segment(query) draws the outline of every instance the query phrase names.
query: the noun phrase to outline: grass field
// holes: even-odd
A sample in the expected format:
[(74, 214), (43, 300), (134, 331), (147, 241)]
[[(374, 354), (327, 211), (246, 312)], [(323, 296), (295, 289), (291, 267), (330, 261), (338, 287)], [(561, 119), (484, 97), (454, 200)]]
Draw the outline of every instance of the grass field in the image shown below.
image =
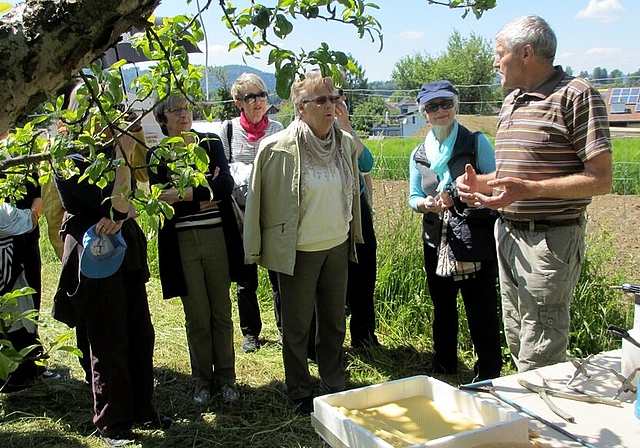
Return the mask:
[[(422, 138), (409, 138), (403, 139), (388, 138), (379, 140), (373, 139), (366, 141), (366, 145), (372, 152), (376, 160), (376, 168), (373, 174), (376, 179), (408, 180), (408, 159), (411, 152), (420, 142)], [(640, 195), (640, 139), (634, 138), (615, 138), (613, 142), (614, 180), (612, 190), (615, 194)], [(493, 142), (493, 137), (489, 136), (489, 140)]]

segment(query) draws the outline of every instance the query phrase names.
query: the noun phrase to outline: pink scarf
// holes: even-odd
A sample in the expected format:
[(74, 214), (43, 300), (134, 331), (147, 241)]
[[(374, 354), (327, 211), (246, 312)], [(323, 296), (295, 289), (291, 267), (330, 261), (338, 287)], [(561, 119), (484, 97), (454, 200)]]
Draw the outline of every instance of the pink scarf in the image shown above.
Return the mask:
[(245, 115), (244, 111), (241, 111), (240, 119), (240, 123), (242, 127), (247, 133), (248, 141), (253, 142), (260, 140), (265, 134), (265, 132), (269, 124), (269, 121), (266, 115), (263, 116), (261, 120), (257, 123), (253, 124), (248, 121)]

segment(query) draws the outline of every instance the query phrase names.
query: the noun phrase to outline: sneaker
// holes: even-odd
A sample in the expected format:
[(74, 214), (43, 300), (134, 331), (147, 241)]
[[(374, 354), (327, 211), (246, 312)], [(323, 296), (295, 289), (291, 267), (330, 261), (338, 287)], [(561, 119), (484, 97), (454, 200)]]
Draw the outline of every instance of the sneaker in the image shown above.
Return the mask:
[(41, 373), (41, 379), (44, 380), (56, 380), (61, 378), (61, 375), (55, 372), (49, 371), (50, 370), (46, 370)]
[(209, 401), (211, 397), (209, 391), (203, 389), (194, 393), (192, 400), (195, 404), (201, 404), (205, 403)]
[(313, 403), (313, 396), (308, 396), (310, 397), (306, 397), (298, 399), (293, 399), (292, 401), (295, 406), (297, 411), (301, 414), (307, 416), (311, 414), (314, 410)]
[(108, 436), (102, 435), (101, 438), (107, 446), (114, 447), (119, 447), (129, 445), (134, 443), (135, 441), (133, 434), (129, 431), (125, 431), (127, 432), (120, 433), (112, 436)]
[(231, 403), (237, 401), (240, 397), (240, 392), (234, 384), (224, 384), (221, 388), (221, 393), (224, 403)]
[(245, 335), (243, 342), (240, 347), (244, 352), (249, 353), (257, 351), (260, 347), (260, 345), (259, 341), (257, 337), (252, 335), (247, 335), (246, 337)]

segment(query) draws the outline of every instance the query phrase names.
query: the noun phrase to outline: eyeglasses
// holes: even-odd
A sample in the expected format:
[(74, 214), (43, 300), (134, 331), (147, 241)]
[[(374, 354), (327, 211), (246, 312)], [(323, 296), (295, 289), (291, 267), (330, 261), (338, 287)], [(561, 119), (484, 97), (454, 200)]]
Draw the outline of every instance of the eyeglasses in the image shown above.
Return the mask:
[(343, 89), (340, 89), (338, 90), (339, 96), (344, 96), (344, 91)]
[(191, 108), (187, 106), (188, 107), (176, 107), (168, 109), (166, 112), (170, 114), (180, 116), (184, 113), (190, 114), (189, 113), (191, 112)]
[(450, 109), (454, 106), (454, 102), (453, 99), (445, 99), (444, 101), (437, 103), (428, 103), (424, 108), (424, 110), (428, 113), (432, 113), (436, 112), (440, 107), (444, 110), (446, 110)]
[(318, 106), (322, 106), (325, 105), (330, 100), (331, 104), (335, 104), (341, 100), (341, 96), (337, 96), (333, 95), (329, 96), (323, 95), (312, 99), (303, 100), (301, 101), (303, 104), (307, 104), (313, 102)]
[(258, 99), (263, 102), (267, 101), (268, 97), (268, 93), (264, 91), (262, 91), (258, 93), (250, 93), (245, 95), (242, 99), (245, 103), (251, 104), (255, 102), (257, 98)]

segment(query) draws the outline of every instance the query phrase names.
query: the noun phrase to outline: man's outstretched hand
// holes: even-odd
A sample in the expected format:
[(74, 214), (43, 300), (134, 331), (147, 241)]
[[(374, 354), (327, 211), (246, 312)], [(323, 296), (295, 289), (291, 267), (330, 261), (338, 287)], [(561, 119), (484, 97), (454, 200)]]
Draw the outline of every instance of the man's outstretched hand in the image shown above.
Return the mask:
[(474, 168), (469, 164), (465, 164), (465, 173), (456, 179), (456, 184), (459, 196), (467, 204), (474, 207), (485, 206), (494, 209), (499, 209), (519, 200), (526, 199), (528, 196), (530, 181), (512, 177), (507, 177), (499, 179), (493, 179), (486, 182), (486, 186), (493, 189), (493, 195), (489, 195), (481, 193), (482, 185)]

